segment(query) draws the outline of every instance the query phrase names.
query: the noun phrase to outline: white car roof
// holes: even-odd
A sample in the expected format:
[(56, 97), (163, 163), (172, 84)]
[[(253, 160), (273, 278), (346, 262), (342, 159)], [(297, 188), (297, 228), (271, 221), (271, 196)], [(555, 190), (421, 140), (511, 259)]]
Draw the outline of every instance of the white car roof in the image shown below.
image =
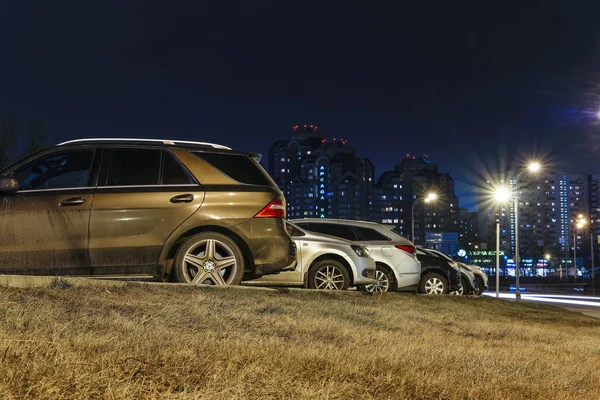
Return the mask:
[(342, 224), (356, 226), (360, 226), (372, 228), (382, 226), (386, 228), (391, 230), (394, 226), (387, 225), (383, 225), (375, 222), (366, 221), (350, 220), (343, 219), (321, 218), (303, 218), (301, 219), (297, 219), (289, 220), (295, 223), (304, 222), (332, 223)]
[(400, 242), (399, 241), (413, 243), (405, 237), (391, 230), (396, 226), (390, 225), (383, 225), (375, 222), (352, 220), (324, 218), (303, 218), (301, 219), (294, 219), (289, 221), (296, 224), (301, 223), (318, 223), (337, 224), (375, 229), (386, 236), (390, 237), (391, 242), (392, 241)]

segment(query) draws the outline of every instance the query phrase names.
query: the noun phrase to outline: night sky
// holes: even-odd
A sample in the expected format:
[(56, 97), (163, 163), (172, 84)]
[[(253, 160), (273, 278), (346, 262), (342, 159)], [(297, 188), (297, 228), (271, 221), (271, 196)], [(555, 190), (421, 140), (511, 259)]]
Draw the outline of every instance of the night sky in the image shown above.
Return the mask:
[(566, 1), (478, 2), (425, 1), (406, 6), (400, 1), (292, 1), (282, 0), (134, 2), (106, 0), (99, 2), (20, 1), (4, 2), (0, 16), (0, 116), (16, 112), (23, 130), (31, 116), (41, 115), (51, 127), (59, 127), (63, 139), (98, 136), (172, 138), (211, 141), (266, 154), (272, 141), (289, 138), (294, 124), (318, 124), (329, 137), (344, 138), (364, 156), (375, 161), (377, 176), (397, 164), (406, 153), (426, 154), (454, 177), (462, 204), (473, 207), (467, 195), (478, 172), (517, 164), (532, 154), (542, 155), (551, 169), (600, 174), (600, 127), (597, 112), (600, 108), (600, 1)]

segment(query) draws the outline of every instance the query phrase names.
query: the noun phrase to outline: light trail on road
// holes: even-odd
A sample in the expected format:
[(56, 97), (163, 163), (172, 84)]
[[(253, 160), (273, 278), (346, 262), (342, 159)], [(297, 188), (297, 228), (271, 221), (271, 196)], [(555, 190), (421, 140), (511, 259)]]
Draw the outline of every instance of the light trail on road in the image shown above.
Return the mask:
[[(542, 294), (543, 295), (521, 294), (521, 298), (524, 300), (558, 304), (565, 305), (575, 305), (596, 307), (600, 308), (600, 298), (598, 297), (571, 296)], [(511, 293), (500, 293), (498, 298), (515, 300), (515, 294)], [(497, 294), (489, 292), (491, 293), (484, 293), (486, 296), (495, 298)], [(582, 300), (571, 300), (574, 298)], [(597, 300), (596, 302), (589, 300)]]

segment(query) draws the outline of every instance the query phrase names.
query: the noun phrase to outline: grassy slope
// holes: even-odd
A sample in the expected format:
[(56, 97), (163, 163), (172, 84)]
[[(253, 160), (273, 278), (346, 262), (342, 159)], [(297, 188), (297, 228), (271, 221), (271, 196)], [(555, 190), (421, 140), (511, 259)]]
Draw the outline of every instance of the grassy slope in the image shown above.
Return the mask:
[(534, 304), (505, 302), (487, 298), (429, 297), (406, 294), (387, 294), (378, 298), (356, 293), (288, 292), (230, 288), (197, 288), (177, 286), (147, 286), (133, 284), (123, 288), (76, 288), (0, 289), (0, 392), (3, 398), (197, 398), (209, 399), (262, 398), (395, 398), (499, 399), (516, 398), (565, 399), (574, 398), (600, 398), (600, 320), (552, 307)]

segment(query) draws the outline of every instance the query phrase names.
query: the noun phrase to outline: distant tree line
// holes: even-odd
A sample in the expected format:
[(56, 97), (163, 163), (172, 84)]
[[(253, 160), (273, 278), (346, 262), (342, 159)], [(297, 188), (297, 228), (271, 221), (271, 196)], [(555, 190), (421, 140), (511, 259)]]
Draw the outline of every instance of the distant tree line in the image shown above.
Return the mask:
[(39, 116), (34, 117), (29, 120), (25, 127), (19, 126), (17, 118), (15, 114), (10, 114), (0, 117), (0, 168), (5, 166), (23, 157), (55, 144), (59, 136), (58, 128), (50, 130), (47, 124), (43, 118)]

